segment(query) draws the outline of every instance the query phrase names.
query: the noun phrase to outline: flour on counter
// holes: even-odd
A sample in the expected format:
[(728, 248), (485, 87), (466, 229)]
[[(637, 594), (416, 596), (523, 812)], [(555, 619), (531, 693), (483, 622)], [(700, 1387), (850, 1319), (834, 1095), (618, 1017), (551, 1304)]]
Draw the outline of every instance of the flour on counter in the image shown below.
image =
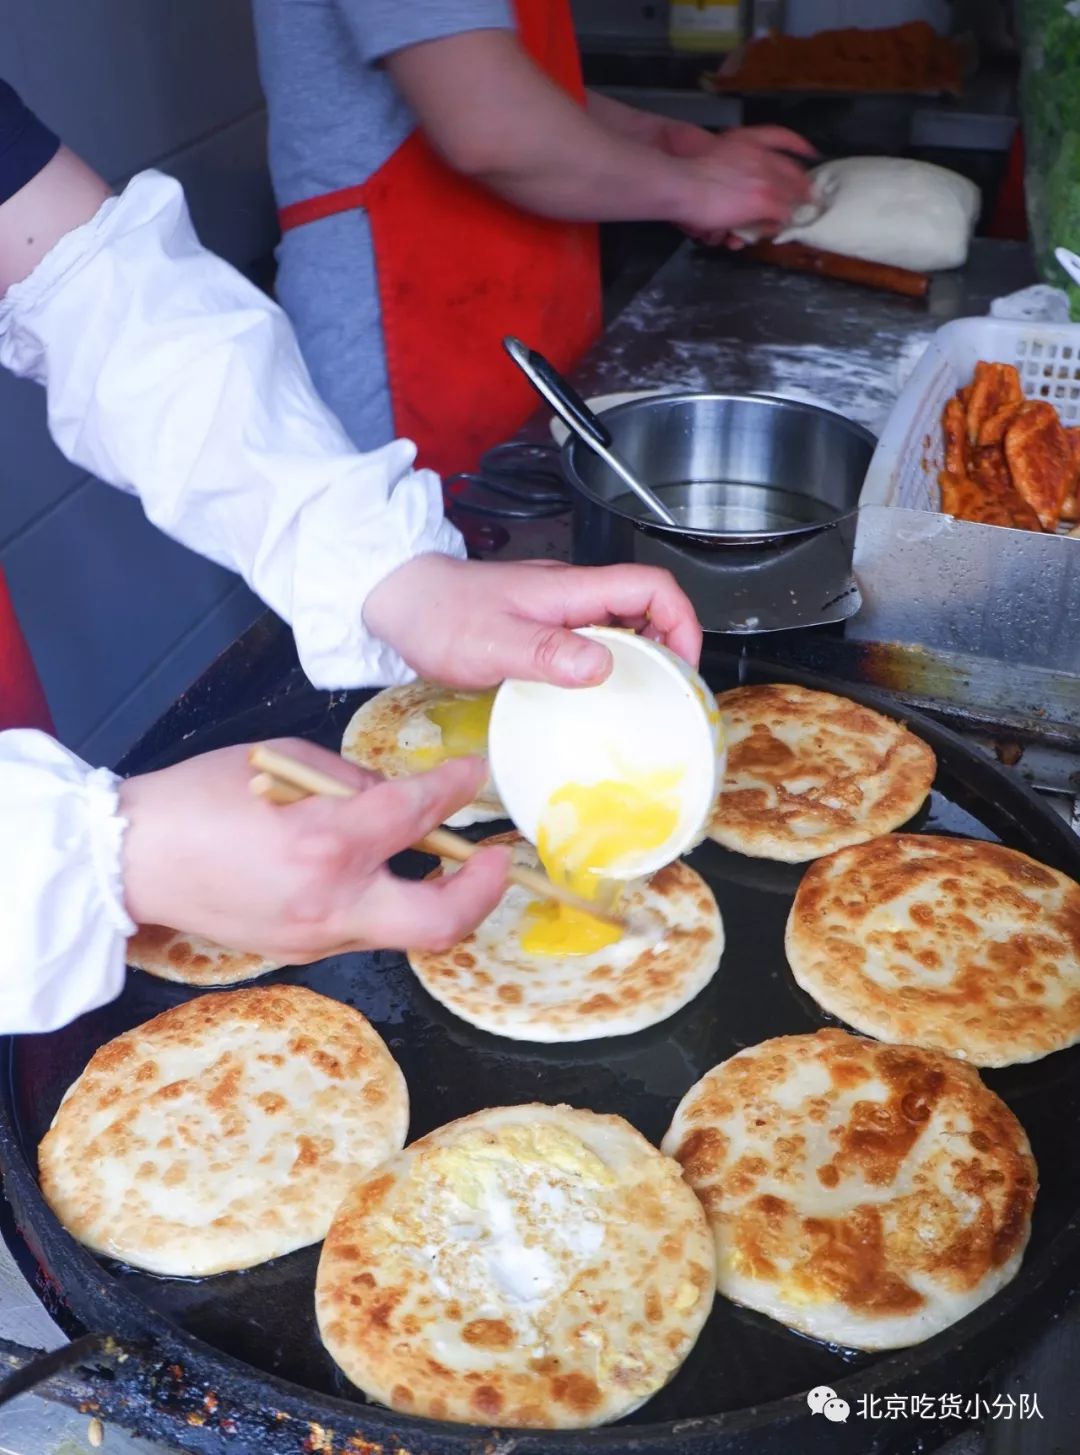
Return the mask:
[(658, 388), (773, 393), (829, 407), (879, 434), (902, 386), (901, 364), (905, 378), (930, 337), (929, 332), (920, 338), (876, 336), (872, 348), (846, 350), (810, 344), (748, 346), (736, 341), (719, 339), (706, 343), (672, 339), (665, 341), (640, 373), (618, 373), (620, 348), (611, 348), (606, 377), (627, 390)]
[[(723, 266), (723, 260), (689, 259), (694, 278), (680, 285), (688, 293), (699, 285), (703, 291), (695, 302), (671, 301), (664, 272), (659, 283), (638, 295), (618, 317), (605, 339), (602, 366), (587, 379), (590, 394), (648, 389), (717, 390), (775, 393), (829, 407), (879, 433), (908, 376), (935, 331), (935, 326), (911, 327), (906, 321), (867, 323), (867, 307), (880, 307), (879, 301), (856, 290), (808, 289), (805, 277), (778, 271), (769, 274), (767, 299), (760, 322), (763, 342), (733, 336), (734, 329), (747, 328), (745, 313), (736, 322), (738, 273), (728, 275), (732, 294), (710, 296), (711, 268)], [(775, 342), (788, 317), (795, 321), (792, 342)], [(807, 332), (826, 333), (833, 343), (804, 342)], [(760, 287), (760, 276), (747, 270), (746, 277)]]

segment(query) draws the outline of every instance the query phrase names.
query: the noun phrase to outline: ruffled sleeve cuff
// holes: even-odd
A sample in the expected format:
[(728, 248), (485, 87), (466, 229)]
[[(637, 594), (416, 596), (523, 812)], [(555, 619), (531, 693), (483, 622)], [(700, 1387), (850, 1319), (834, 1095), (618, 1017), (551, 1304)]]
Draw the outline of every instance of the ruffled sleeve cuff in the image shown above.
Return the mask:
[(0, 1030), (7, 1033), (51, 1031), (114, 998), (123, 986), (125, 942), (136, 930), (123, 901), (123, 836), (126, 825), (118, 811), (118, 779), (105, 769), (93, 769), (41, 732), (22, 730), (0, 733), (0, 797), (6, 808), (0, 824), (0, 875), (5, 886), (0, 945)]

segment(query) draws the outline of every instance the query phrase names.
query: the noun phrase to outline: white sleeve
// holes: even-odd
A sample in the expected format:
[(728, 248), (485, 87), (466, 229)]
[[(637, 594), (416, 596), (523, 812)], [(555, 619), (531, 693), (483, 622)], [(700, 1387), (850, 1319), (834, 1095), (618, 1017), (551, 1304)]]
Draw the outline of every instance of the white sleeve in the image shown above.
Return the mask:
[(443, 518), (440, 482), (433, 472), (411, 470), (416, 447), (401, 439), (369, 454), (356, 453), (339, 423), (317, 397), (284, 312), (241, 275), (197, 241), (178, 182), (150, 170), (135, 177), (119, 197), (107, 200), (91, 221), (62, 238), (30, 276), (0, 299), (0, 364), (46, 385), (50, 431), (64, 455), (106, 481), (140, 495), (148, 518), (168, 535), (242, 575), (255, 592), (293, 627), (302, 664), (317, 687), (348, 687), (407, 681), (411, 672), (392, 649), (366, 633), (362, 604), (373, 587), (400, 564), (423, 552), (465, 555), (460, 536)]
[(123, 986), (125, 942), (136, 928), (125, 910), (122, 892), (122, 843), (125, 823), (117, 811), (117, 778), (105, 769), (92, 769), (42, 732), (15, 729), (0, 734), (0, 880), (4, 887), (0, 911), (0, 1033), (51, 1031), (115, 997)]

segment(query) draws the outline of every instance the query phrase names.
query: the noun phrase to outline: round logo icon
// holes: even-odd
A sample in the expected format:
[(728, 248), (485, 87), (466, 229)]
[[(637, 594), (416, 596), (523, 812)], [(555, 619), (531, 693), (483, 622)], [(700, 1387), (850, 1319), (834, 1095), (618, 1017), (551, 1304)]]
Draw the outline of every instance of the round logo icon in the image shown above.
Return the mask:
[(821, 1414), (826, 1403), (837, 1398), (835, 1390), (827, 1386), (819, 1386), (810, 1390), (806, 1396), (807, 1404), (813, 1414)]

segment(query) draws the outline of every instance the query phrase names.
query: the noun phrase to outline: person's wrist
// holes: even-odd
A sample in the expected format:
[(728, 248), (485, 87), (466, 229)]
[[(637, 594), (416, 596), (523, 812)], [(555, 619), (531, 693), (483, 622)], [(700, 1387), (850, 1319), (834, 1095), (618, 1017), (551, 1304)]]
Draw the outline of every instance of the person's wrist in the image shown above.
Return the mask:
[(118, 813), (125, 823), (121, 860), (122, 885), (125, 908), (135, 924), (168, 923), (169, 909), (161, 893), (162, 886), (168, 882), (168, 872), (163, 860), (163, 849), (155, 825), (158, 820), (154, 810), (157, 774), (127, 778), (118, 786)]
[(716, 143), (716, 139), (710, 132), (692, 123), (662, 119), (655, 142), (668, 155), (685, 160), (704, 155), (712, 150)]
[(394, 635), (400, 624), (403, 608), (408, 614), (409, 604), (413, 599), (416, 583), (426, 572), (431, 562), (442, 558), (433, 553), (426, 553), (412, 558), (398, 566), (380, 581), (368, 594), (361, 612), (364, 626), (372, 635), (394, 647)]
[(662, 198), (657, 215), (672, 224), (685, 230), (693, 230), (701, 225), (702, 184), (691, 163), (685, 159), (665, 156), (664, 174), (660, 181), (662, 188)]

